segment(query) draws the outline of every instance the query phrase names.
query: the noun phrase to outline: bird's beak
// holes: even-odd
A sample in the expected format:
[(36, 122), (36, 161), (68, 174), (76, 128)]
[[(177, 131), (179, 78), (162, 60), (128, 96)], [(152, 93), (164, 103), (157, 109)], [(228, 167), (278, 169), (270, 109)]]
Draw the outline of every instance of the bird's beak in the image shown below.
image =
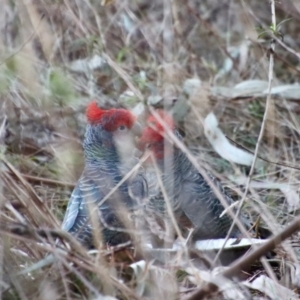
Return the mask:
[(134, 135), (135, 136), (140, 137), (142, 134), (142, 129), (141, 125), (137, 122), (135, 122), (132, 128), (131, 129), (131, 130)]

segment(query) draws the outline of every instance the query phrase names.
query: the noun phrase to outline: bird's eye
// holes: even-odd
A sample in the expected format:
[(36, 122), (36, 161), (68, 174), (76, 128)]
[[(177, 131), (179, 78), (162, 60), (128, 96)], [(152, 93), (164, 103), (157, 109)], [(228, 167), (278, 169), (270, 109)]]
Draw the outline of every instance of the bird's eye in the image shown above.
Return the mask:
[(121, 131), (125, 130), (126, 128), (126, 126), (122, 125), (121, 126), (120, 125), (118, 129)]

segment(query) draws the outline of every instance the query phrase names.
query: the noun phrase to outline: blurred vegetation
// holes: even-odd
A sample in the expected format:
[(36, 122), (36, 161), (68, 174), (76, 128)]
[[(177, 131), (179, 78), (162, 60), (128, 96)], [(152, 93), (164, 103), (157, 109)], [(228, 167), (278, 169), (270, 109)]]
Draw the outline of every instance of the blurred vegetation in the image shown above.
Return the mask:
[[(84, 113), (87, 103), (95, 97), (103, 107), (121, 106), (133, 109), (140, 103), (174, 110), (180, 130), (185, 135), (185, 142), (205, 166), (228, 187), (237, 199), (245, 189), (230, 182), (230, 175), (241, 176), (250, 170), (227, 162), (215, 152), (204, 135), (203, 120), (210, 111), (214, 111), (225, 134), (241, 146), (254, 151), (265, 110), (266, 97), (220, 97), (211, 92), (214, 87), (232, 88), (239, 83), (254, 79), (268, 81), (269, 48), (272, 38), (278, 37), (288, 48), (276, 43), (274, 74), (274, 85), (300, 83), (299, 51), (300, 47), (300, 5), (296, 0), (276, 2), (277, 27), (271, 23), (270, 1), (252, 0), (247, 1), (203, 0), (171, 1), (101, 1), (84, 1), (22, 0), (0, 0), (0, 162), (1, 236), (1, 249), (0, 278), (2, 299), (108, 299), (141, 299), (144, 291), (149, 299), (181, 299), (194, 290), (196, 284), (187, 276), (189, 272), (173, 258), (157, 271), (149, 262), (149, 270), (137, 279), (128, 265), (138, 259), (129, 249), (115, 253), (109, 249), (100, 249), (97, 255), (73, 251), (68, 252), (52, 265), (38, 268), (24, 275), (17, 275), (18, 272), (38, 262), (53, 250), (53, 238), (38, 238), (33, 233), (22, 236), (10, 232), (9, 224), (22, 224), (30, 227), (58, 229), (71, 192), (83, 168), (82, 142), (86, 124)], [(299, 100), (276, 96), (272, 100), (272, 106), (259, 155), (272, 162), (299, 166)], [(297, 212), (288, 210), (285, 196), (281, 190), (260, 188), (249, 193), (250, 202), (258, 197), (266, 205), (278, 224), (288, 224)], [(298, 170), (270, 163), (254, 174), (254, 179), (293, 184), (297, 194), (300, 178)], [(187, 79), (201, 79), (201, 86), (193, 97), (184, 87)], [(295, 263), (288, 252), (279, 253), (278, 260), (284, 257), (287, 261)], [(249, 214), (255, 217), (259, 213), (249, 206)], [(202, 122), (195, 118), (193, 110), (197, 112)], [(142, 101), (136, 91), (142, 93)], [(294, 251), (299, 262), (299, 253)]]

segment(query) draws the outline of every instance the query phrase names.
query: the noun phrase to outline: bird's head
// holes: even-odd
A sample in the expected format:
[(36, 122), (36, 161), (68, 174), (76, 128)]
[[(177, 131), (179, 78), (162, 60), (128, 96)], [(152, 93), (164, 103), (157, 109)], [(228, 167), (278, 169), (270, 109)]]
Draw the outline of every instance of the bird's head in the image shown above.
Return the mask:
[(142, 131), (140, 125), (136, 122), (136, 118), (129, 110), (118, 108), (114, 108), (106, 110), (102, 109), (97, 105), (96, 101), (92, 101), (88, 106), (86, 110), (86, 116), (89, 123), (85, 138), (85, 145), (91, 145), (103, 148), (116, 149), (121, 156), (131, 156), (134, 148), (134, 137), (140, 135)]
[(165, 146), (167, 142), (167, 139), (165, 139), (166, 129), (167, 128), (172, 131), (176, 130), (175, 129), (175, 123), (173, 119), (169, 114), (162, 110), (157, 110), (156, 112), (159, 117), (158, 119), (155, 115), (151, 115), (147, 120), (147, 127), (145, 127), (139, 140), (138, 149), (143, 152), (147, 150), (151, 152), (157, 160), (163, 159), (166, 154), (166, 150)]

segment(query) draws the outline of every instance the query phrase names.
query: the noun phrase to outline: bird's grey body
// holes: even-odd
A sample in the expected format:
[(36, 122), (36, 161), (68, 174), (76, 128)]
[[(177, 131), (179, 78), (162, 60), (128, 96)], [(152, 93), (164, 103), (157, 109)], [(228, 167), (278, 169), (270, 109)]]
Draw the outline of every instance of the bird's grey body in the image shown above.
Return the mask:
[[(225, 208), (210, 186), (186, 156), (182, 152), (177, 155), (180, 162), (176, 165), (180, 168), (175, 174), (181, 174), (174, 180), (181, 183), (181, 187), (178, 191), (178, 195), (176, 199), (180, 208), (191, 222), (195, 228), (193, 235), (193, 239), (206, 239), (225, 238), (233, 222), (232, 218), (226, 213), (221, 217), (221, 215)], [(212, 182), (215, 186), (222, 194), (228, 205), (231, 205), (233, 202), (232, 198), (227, 194), (219, 182), (215, 178), (208, 174)], [(241, 233), (237, 226), (234, 227), (229, 237), (239, 237)], [(240, 217), (241, 222), (249, 228), (249, 224), (244, 217)]]
[[(192, 239), (197, 240), (221, 238), (225, 238), (233, 222), (232, 218), (226, 213), (221, 217), (220, 216), (224, 210), (224, 207), (210, 186), (183, 152), (177, 147), (172, 145), (165, 139), (160, 142), (156, 142), (152, 149), (156, 158), (156, 162), (160, 170), (162, 182), (176, 219), (180, 228), (193, 227), (194, 229)], [(157, 175), (153, 168), (150, 167), (147, 176), (150, 198), (146, 208), (150, 211), (155, 211), (158, 218), (166, 220), (167, 213), (166, 208), (165, 198), (157, 182)], [(229, 205), (233, 204), (233, 199), (228, 195), (217, 180), (208, 174), (212, 181), (221, 192)], [(229, 237), (240, 237), (241, 233), (237, 226), (234, 227)], [(250, 224), (244, 216), (239, 216), (240, 221), (249, 229)], [(156, 186), (151, 198), (150, 186)], [(183, 139), (178, 132), (174, 130), (175, 135), (180, 139)]]
[(140, 203), (145, 196), (146, 191), (145, 186), (145, 180), (141, 174), (127, 180), (117, 188), (115, 192), (103, 203), (100, 202), (111, 192), (122, 179), (129, 168), (121, 163), (118, 151), (114, 142), (114, 137), (112, 133), (107, 131), (100, 125), (88, 125), (85, 136), (84, 146), (85, 160), (85, 168), (71, 196), (62, 225), (63, 229), (69, 232), (73, 235), (84, 245), (88, 248), (92, 247), (94, 243), (93, 236), (93, 230), (94, 226), (100, 225), (105, 243), (112, 245), (117, 245), (129, 241), (130, 235), (124, 230), (126, 221), (130, 222), (130, 213), (139, 207)]

